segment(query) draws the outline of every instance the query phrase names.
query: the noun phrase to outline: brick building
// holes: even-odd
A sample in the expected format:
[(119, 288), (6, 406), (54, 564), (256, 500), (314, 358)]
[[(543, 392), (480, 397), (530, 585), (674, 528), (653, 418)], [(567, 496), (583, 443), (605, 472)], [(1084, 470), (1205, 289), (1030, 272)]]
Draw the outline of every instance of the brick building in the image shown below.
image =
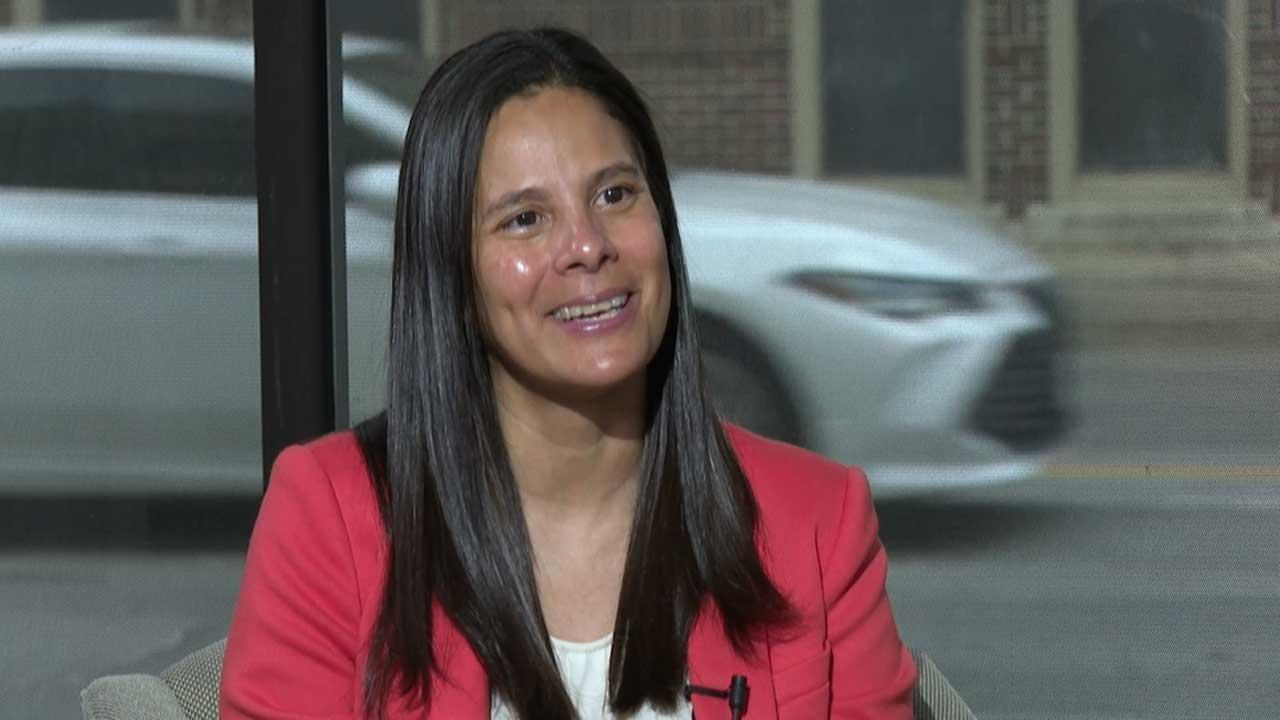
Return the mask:
[(774, 173), (847, 181), (931, 197), (1009, 221), (1009, 231), (1056, 266), (1084, 336), (1129, 338), (1138, 328), (1181, 341), (1193, 333), (1255, 339), (1280, 333), (1280, 297), (1273, 291), (1280, 276), (1280, 2), (1272, 0), (985, 0), (894, 2), (835, 0), (534, 0), (514, 4), (491, 0), (428, 0), (421, 6), (422, 46), (434, 58), (500, 27), (563, 24), (587, 34), (650, 96), (675, 165)]
[[(1257, 201), (1280, 212), (1280, 4), (1270, 0), (1178, 0), (1138, 3), (1127, 0), (970, 0), (960, 3), (823, 2), (819, 0), (716, 0), (472, 2), (436, 0), (424, 6), (425, 24), (436, 26), (428, 48), (444, 54), (496, 28), (551, 23), (574, 27), (592, 38), (645, 88), (655, 107), (676, 164), (859, 180), (976, 205), (994, 205), (1019, 218), (1031, 207), (1107, 204), (1162, 206), (1188, 196), (1236, 209)], [(923, 128), (918, 134), (900, 130), (903, 123)], [(1161, 122), (1161, 115), (1190, 117)]]
[[(455, 0), (360, 4), (336, 2), (343, 24), (402, 37), (433, 60), (496, 28), (554, 24), (575, 28), (592, 38), (638, 82), (654, 107), (675, 165), (854, 180), (1000, 210), (1016, 219), (1031, 209), (1105, 204), (1164, 205), (1187, 196), (1237, 209), (1255, 202), (1280, 212), (1280, 4), (1273, 0), (978, 0), (896, 3), (799, 0)], [(248, 31), (250, 0), (122, 0), (107, 4), (70, 0), (8, 0), (0, 6), (0, 22), (19, 24), (125, 16), (166, 18), (193, 27)], [(1165, 116), (1190, 115), (1188, 122), (1159, 120)]]

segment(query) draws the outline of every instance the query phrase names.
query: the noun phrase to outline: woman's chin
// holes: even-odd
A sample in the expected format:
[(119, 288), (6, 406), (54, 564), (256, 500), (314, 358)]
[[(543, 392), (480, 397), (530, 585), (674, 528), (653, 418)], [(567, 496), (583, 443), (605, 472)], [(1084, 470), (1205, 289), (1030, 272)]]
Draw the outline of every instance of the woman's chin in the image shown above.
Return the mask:
[(643, 391), (645, 374), (643, 366), (636, 367), (617, 365), (585, 368), (569, 377), (565, 377), (554, 383), (556, 390), (571, 398), (587, 398), (600, 399), (616, 393), (624, 397), (638, 389)]

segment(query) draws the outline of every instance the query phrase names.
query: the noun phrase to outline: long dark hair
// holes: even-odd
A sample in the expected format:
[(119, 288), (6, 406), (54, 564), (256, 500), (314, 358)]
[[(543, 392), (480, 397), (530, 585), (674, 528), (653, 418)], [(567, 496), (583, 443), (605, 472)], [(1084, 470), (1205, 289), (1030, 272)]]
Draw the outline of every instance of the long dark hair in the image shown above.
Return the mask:
[(547, 87), (572, 87), (592, 94), (628, 131), (658, 211), (667, 246), (672, 298), (665, 338), (648, 371), (648, 412), (638, 495), (615, 624), (608, 680), (610, 707), (622, 714), (649, 702), (673, 708), (686, 678), (688, 634), (704, 600), (713, 600), (735, 650), (744, 655), (765, 628), (788, 622), (792, 610), (764, 571), (754, 544), (758, 508), (708, 399), (703, 382), (684, 260), (667, 170), (653, 121), (634, 86), (585, 39), (564, 30), (500, 32), (457, 52), (433, 72), (414, 110), (406, 141), (396, 209), (387, 411), (356, 428), (391, 543), (386, 582), (365, 671), (365, 712), (379, 717), (391, 691), (407, 693), (430, 705), (432, 675), (443, 677), (442, 659), (432, 643), (432, 605), (436, 603), (462, 632), (484, 666), (492, 688), (521, 718), (571, 719), (577, 715), (559, 677), (538, 597), (526, 524), (498, 420), (472, 275), (471, 246), (475, 180), (486, 127), (493, 113), (512, 96)]

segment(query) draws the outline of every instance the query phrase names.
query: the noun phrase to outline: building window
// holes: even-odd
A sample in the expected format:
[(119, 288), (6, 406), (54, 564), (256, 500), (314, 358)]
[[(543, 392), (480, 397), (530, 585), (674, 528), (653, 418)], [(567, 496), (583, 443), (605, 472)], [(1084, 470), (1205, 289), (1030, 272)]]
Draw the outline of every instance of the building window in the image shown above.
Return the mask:
[(1082, 0), (1079, 5), (1081, 122), (1080, 165), (1083, 170), (1118, 171), (1174, 169), (1220, 169), (1226, 166), (1226, 38), (1223, 0)]
[(959, 175), (965, 172), (965, 3), (928, 0), (901, 0), (891, 3), (874, 0), (827, 1), (822, 8), (822, 86), (824, 101), (824, 168), (828, 175)]

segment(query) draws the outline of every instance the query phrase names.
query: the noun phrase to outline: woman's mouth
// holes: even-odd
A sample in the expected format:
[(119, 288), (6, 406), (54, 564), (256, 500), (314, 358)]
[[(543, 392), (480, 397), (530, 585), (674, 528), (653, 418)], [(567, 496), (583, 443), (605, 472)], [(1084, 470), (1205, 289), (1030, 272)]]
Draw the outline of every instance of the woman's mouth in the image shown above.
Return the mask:
[(554, 311), (553, 316), (562, 322), (598, 322), (610, 319), (618, 315), (630, 300), (632, 293), (625, 292), (612, 297), (593, 303), (569, 305), (564, 306)]

